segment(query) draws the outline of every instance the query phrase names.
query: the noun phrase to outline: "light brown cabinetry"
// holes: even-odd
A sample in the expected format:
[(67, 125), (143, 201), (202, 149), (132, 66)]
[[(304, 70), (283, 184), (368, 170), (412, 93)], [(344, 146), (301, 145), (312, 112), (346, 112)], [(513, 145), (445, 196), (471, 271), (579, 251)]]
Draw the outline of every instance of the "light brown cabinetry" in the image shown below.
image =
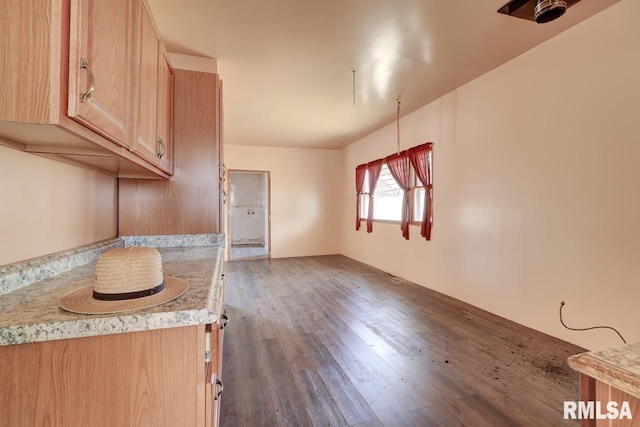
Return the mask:
[(135, 85), (134, 132), (130, 149), (154, 164), (158, 159), (158, 151), (156, 147), (156, 111), (158, 87), (158, 56), (160, 41), (144, 4), (138, 3), (136, 7), (136, 14), (137, 51), (135, 57), (135, 68), (136, 74)]
[(157, 116), (157, 139), (160, 161), (159, 165), (162, 170), (173, 175), (173, 78), (173, 72), (168, 60), (166, 53), (162, 45), (160, 45), (159, 50), (158, 87)]
[(223, 314), (220, 321), (216, 324), (208, 325), (211, 345), (210, 350), (210, 361), (207, 367), (207, 380), (205, 398), (205, 427), (219, 426), (220, 408), (224, 386), (222, 375), (222, 362), (223, 350), (224, 332), (228, 319), (226, 319), (226, 312), (223, 308)]
[(223, 208), (220, 194), (221, 156), (220, 115), (221, 105), (219, 76), (215, 74), (175, 69), (174, 74), (174, 120), (173, 135), (176, 142), (174, 150), (175, 175), (167, 181), (127, 179), (119, 181), (119, 235), (196, 234), (221, 233), (220, 221)]
[(164, 50), (163, 45), (146, 2), (139, 2), (136, 7), (135, 11), (137, 50), (134, 63), (135, 67), (135, 90), (134, 129), (131, 150), (152, 163), (156, 164), (167, 173), (172, 173), (172, 107), (172, 71)]
[(567, 360), (569, 366), (580, 373), (580, 400), (576, 402), (564, 402), (564, 409), (565, 417), (572, 419), (581, 419), (581, 427), (640, 427), (640, 342), (612, 348), (587, 352), (571, 356)]
[(131, 128), (130, 108), (132, 97), (132, 67), (134, 40), (134, 8), (139, 2), (132, 0), (113, 0), (106, 2), (87, 0), (71, 0), (70, 4), (69, 73), (68, 115), (93, 130), (120, 145), (129, 146)]
[[(136, 39), (136, 10), (142, 7), (141, 0), (115, 0), (111, 2), (100, 2), (88, 0), (3, 0), (0, 10), (0, 110), (0, 143), (28, 152), (87, 167), (121, 177), (168, 178), (169, 174), (161, 169), (157, 157), (150, 161), (130, 151), (133, 132), (134, 88), (135, 81), (134, 62), (140, 40)], [(158, 80), (158, 41), (157, 37), (151, 55), (157, 57), (152, 79)], [(150, 102), (156, 103), (157, 93), (156, 87)]]
[[(0, 370), (0, 426), (25, 427), (48, 425), (54, 427), (97, 427), (128, 426), (145, 427), (206, 426), (206, 390), (210, 385), (206, 376), (205, 325), (147, 331), (5, 346), (0, 347), (0, 358), (5, 369)], [(211, 346), (216, 351), (219, 344), (212, 337)]]
[[(585, 407), (587, 402), (595, 402), (581, 421), (581, 427), (635, 427), (640, 426), (640, 399), (613, 386), (598, 380), (586, 374), (580, 373), (580, 400)], [(615, 413), (609, 415), (609, 410), (606, 405), (612, 402), (615, 402)], [(628, 405), (629, 414), (625, 414), (622, 409), (623, 405)], [(575, 414), (578, 415), (577, 409)]]

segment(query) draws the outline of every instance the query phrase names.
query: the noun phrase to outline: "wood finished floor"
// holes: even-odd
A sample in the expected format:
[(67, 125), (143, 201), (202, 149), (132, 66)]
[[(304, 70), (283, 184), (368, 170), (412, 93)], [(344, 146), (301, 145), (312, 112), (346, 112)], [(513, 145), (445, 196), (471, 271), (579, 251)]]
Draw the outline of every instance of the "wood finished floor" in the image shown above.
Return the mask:
[(449, 297), (397, 278), (343, 256), (329, 256), (229, 262), (225, 264), (225, 297), (230, 323), (225, 330), (221, 424), (226, 427), (255, 426), (545, 426), (579, 425), (563, 419), (563, 401), (579, 399), (578, 375), (567, 366), (566, 357), (583, 349), (516, 324)]

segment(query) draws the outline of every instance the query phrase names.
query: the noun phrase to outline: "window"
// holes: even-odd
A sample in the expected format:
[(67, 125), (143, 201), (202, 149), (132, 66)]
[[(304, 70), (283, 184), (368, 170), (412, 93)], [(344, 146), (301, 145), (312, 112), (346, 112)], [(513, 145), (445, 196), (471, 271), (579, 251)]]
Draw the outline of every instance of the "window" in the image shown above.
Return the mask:
[(417, 177), (412, 167), (410, 175), (411, 188), (410, 192), (411, 208), (411, 223), (418, 223), (422, 222), (423, 215), (424, 209), (424, 199), (426, 193), (424, 187), (421, 182)]
[(425, 189), (421, 186), (417, 187), (413, 190), (413, 215), (412, 222), (420, 223), (422, 221), (424, 209)]
[(433, 158), (432, 143), (428, 143), (414, 147), (409, 150), (409, 158), (415, 174), (424, 187), (424, 195), (422, 199), (424, 203), (422, 213), (421, 230), (420, 234), (427, 240), (431, 240), (431, 232), (433, 224)]
[[(359, 230), (361, 221), (366, 220), (368, 233), (373, 232), (372, 220), (399, 222), (403, 237), (409, 240), (409, 223), (420, 224), (420, 235), (430, 241), (433, 221), (433, 160), (432, 143), (426, 143), (407, 150), (356, 167), (356, 191), (357, 195), (356, 224), (356, 230)], [(368, 217), (371, 206), (373, 219)], [(370, 188), (374, 188), (373, 195)]]
[(370, 194), (369, 189), (369, 174), (368, 169), (365, 173), (363, 186), (362, 191), (360, 197), (360, 219), (368, 219), (369, 201)]
[[(403, 196), (402, 191), (391, 174), (386, 164), (384, 164), (377, 182), (376, 188), (373, 195), (374, 201), (374, 213), (373, 220), (401, 221), (401, 209)], [(369, 201), (370, 194), (368, 182), (369, 178), (368, 170), (365, 175), (363, 190), (360, 196), (361, 200), (360, 205), (360, 218), (364, 219), (368, 218)]]
[(383, 164), (374, 195), (374, 220), (401, 221), (402, 209), (403, 192), (391, 174), (387, 165)]

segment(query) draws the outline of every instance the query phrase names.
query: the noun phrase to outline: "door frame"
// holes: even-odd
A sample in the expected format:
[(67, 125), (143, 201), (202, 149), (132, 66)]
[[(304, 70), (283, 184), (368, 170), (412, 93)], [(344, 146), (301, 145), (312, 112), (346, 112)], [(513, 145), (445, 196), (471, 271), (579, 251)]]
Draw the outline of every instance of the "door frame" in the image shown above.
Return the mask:
[(231, 195), (232, 172), (262, 173), (266, 174), (267, 180), (266, 202), (267, 204), (266, 220), (267, 224), (267, 259), (271, 259), (271, 180), (270, 171), (247, 169), (227, 169), (226, 192), (228, 198), (225, 209), (225, 214), (226, 222), (225, 226), (226, 238), (226, 245), (225, 258), (231, 262), (231, 224), (232, 220), (231, 215)]

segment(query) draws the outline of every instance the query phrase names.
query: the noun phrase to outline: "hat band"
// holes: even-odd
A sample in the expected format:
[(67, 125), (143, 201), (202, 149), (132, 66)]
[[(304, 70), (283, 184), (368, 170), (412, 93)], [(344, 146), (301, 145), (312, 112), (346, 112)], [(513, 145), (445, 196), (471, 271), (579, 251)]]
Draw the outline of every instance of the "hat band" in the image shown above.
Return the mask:
[(117, 301), (135, 299), (153, 295), (159, 293), (165, 289), (165, 284), (163, 281), (161, 284), (153, 288), (148, 289), (140, 291), (131, 292), (123, 293), (109, 293), (109, 294), (93, 291), (93, 298), (97, 300), (104, 301)]

